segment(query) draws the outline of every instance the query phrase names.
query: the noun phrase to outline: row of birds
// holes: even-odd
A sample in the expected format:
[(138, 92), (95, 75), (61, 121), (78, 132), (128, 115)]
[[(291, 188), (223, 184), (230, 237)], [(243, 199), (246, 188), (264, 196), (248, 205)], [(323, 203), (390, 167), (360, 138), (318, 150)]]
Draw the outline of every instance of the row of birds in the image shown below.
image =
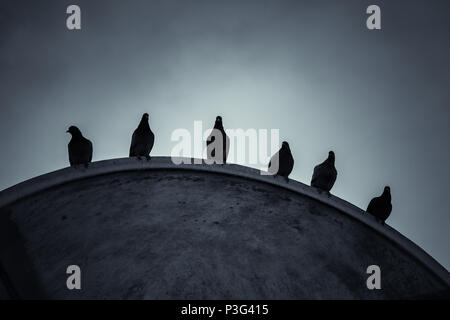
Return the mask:
[[(149, 115), (144, 113), (138, 126), (133, 133), (129, 152), (129, 156), (132, 157), (151, 159), (150, 154), (154, 144), (155, 136), (151, 130), (149, 124)], [(75, 126), (70, 126), (67, 132), (71, 134), (72, 138), (68, 145), (69, 161), (71, 166), (83, 165), (87, 167), (92, 160), (93, 148), (92, 142), (84, 137), (79, 129)], [(226, 134), (222, 121), (222, 117), (217, 116), (215, 122), (213, 131), (206, 141), (207, 147), (207, 155), (208, 159), (213, 160), (217, 163), (226, 164), (230, 143), (229, 137)], [(320, 192), (324, 191), (329, 194), (337, 178), (337, 171), (335, 167), (335, 153), (330, 151), (326, 160), (314, 168), (313, 175), (311, 181), (311, 186), (315, 188)], [(293, 169), (294, 165), (294, 160), (288, 142), (283, 141), (280, 150), (272, 156), (267, 170), (276, 177), (279, 176), (284, 177), (289, 183), (289, 176)], [(386, 185), (383, 192), (379, 197), (373, 198), (370, 202), (366, 211), (377, 219), (382, 225), (389, 216), (392, 210), (390, 187)], [(221, 137), (224, 143), (213, 143), (217, 137)], [(222, 145), (222, 150), (216, 150), (216, 145)]]

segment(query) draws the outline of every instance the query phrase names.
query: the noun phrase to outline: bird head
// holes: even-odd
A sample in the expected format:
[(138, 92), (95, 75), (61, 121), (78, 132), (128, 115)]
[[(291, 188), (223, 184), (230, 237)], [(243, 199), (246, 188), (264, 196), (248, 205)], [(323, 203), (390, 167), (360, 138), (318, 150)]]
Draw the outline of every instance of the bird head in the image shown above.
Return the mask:
[(282, 143), (282, 148), (286, 148), (286, 149), (290, 150), (290, 148), (288, 142), (284, 141)]
[(148, 113), (144, 113), (142, 117), (142, 120), (144, 120), (148, 121), (149, 119), (149, 114)]
[(69, 133), (73, 136), (80, 136), (81, 134), (81, 132), (78, 127), (74, 126), (70, 126), (66, 132)]
[(335, 159), (335, 153), (333, 151), (329, 151), (328, 159), (334, 163)]
[(214, 128), (218, 129), (222, 129), (223, 127), (222, 121), (222, 117), (221, 116), (217, 116), (215, 122)]
[(389, 198), (387, 199), (391, 199), (390, 187), (389, 186), (385, 186), (384, 189), (383, 196)]

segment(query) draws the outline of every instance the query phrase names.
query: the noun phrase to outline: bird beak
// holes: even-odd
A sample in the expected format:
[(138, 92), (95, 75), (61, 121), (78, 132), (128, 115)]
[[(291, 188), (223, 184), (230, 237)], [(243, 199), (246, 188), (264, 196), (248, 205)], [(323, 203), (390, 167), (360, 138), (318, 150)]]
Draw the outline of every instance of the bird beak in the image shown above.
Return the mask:
[(69, 133), (69, 130), (66, 130), (66, 133)]

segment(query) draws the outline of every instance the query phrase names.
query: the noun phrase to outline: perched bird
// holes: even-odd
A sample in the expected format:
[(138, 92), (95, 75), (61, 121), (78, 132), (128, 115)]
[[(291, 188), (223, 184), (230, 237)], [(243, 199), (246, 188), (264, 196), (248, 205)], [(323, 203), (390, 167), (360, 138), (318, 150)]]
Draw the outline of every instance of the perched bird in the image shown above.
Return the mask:
[(385, 186), (383, 193), (378, 197), (373, 198), (370, 202), (367, 208), (366, 212), (372, 215), (384, 225), (385, 220), (388, 218), (392, 210), (391, 197), (390, 188), (389, 186)]
[(91, 141), (85, 138), (82, 134), (80, 130), (75, 126), (70, 126), (66, 132), (70, 133), (72, 136), (71, 140), (68, 145), (68, 149), (69, 159), (70, 165), (73, 166), (83, 164), (86, 168), (88, 165), (92, 160), (93, 148)]
[[(217, 163), (222, 164), (226, 164), (228, 154), (230, 145), (230, 140), (226, 133), (222, 123), (222, 117), (217, 115), (215, 122), (213, 130), (207, 139), (206, 143), (207, 147), (207, 158)], [(216, 137), (221, 138), (221, 141), (216, 141)]]
[(329, 192), (332, 188), (336, 180), (337, 176), (337, 171), (335, 167), (335, 155), (333, 151), (329, 151), (329, 154), (327, 159), (319, 165), (315, 166), (311, 182), (311, 186), (324, 191)]
[(282, 146), (278, 152), (273, 155), (269, 163), (268, 169), (269, 173), (273, 174), (274, 176), (278, 175), (284, 177), (287, 183), (289, 181), (288, 176), (292, 172), (294, 164), (294, 160), (288, 143), (289, 142), (283, 141)]
[(144, 113), (138, 126), (133, 133), (130, 148), (129, 157), (136, 157), (139, 159), (144, 156), (148, 160), (150, 160), (150, 153), (153, 147), (154, 143), (154, 138), (155, 138), (154, 134), (151, 130), (148, 122), (149, 120), (149, 115), (146, 113)]

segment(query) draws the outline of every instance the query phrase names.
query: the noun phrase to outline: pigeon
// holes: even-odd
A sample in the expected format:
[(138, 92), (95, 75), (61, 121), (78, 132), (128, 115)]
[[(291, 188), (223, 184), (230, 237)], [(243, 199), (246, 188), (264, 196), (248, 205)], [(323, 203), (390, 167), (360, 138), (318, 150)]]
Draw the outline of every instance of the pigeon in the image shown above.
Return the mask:
[(66, 132), (71, 134), (72, 136), (71, 140), (68, 145), (69, 162), (71, 166), (74, 166), (82, 164), (87, 168), (89, 163), (92, 161), (93, 147), (92, 142), (84, 137), (78, 127), (74, 126), (70, 126)]
[[(221, 164), (226, 164), (228, 154), (230, 145), (230, 140), (226, 133), (222, 123), (222, 117), (217, 115), (215, 122), (213, 130), (207, 139), (206, 143), (207, 147), (207, 158), (210, 160), (214, 160), (214, 162)], [(219, 141), (215, 142), (216, 135), (218, 138), (222, 137), (222, 142), (220, 145)], [(215, 145), (220, 147), (222, 144), (222, 150), (216, 150)]]
[(150, 153), (153, 147), (154, 143), (154, 134), (151, 130), (148, 123), (149, 117), (148, 113), (144, 113), (138, 126), (135, 130), (132, 136), (129, 155), (131, 157), (137, 157), (139, 160), (142, 157), (146, 157), (147, 160), (150, 160)]
[(311, 186), (316, 188), (321, 191), (325, 191), (329, 193), (333, 186), (336, 180), (337, 176), (337, 171), (335, 167), (335, 155), (333, 151), (329, 151), (329, 154), (327, 159), (319, 165), (315, 166), (311, 182)]
[(269, 163), (268, 172), (274, 175), (274, 179), (277, 175), (284, 177), (287, 183), (289, 182), (288, 175), (292, 172), (294, 164), (294, 160), (288, 143), (289, 142), (283, 141), (282, 146), (278, 152), (273, 155)]
[(390, 188), (389, 186), (385, 186), (384, 190), (381, 196), (373, 198), (370, 202), (368, 206), (366, 211), (373, 216), (384, 225), (385, 220), (388, 218), (392, 210), (391, 197)]

